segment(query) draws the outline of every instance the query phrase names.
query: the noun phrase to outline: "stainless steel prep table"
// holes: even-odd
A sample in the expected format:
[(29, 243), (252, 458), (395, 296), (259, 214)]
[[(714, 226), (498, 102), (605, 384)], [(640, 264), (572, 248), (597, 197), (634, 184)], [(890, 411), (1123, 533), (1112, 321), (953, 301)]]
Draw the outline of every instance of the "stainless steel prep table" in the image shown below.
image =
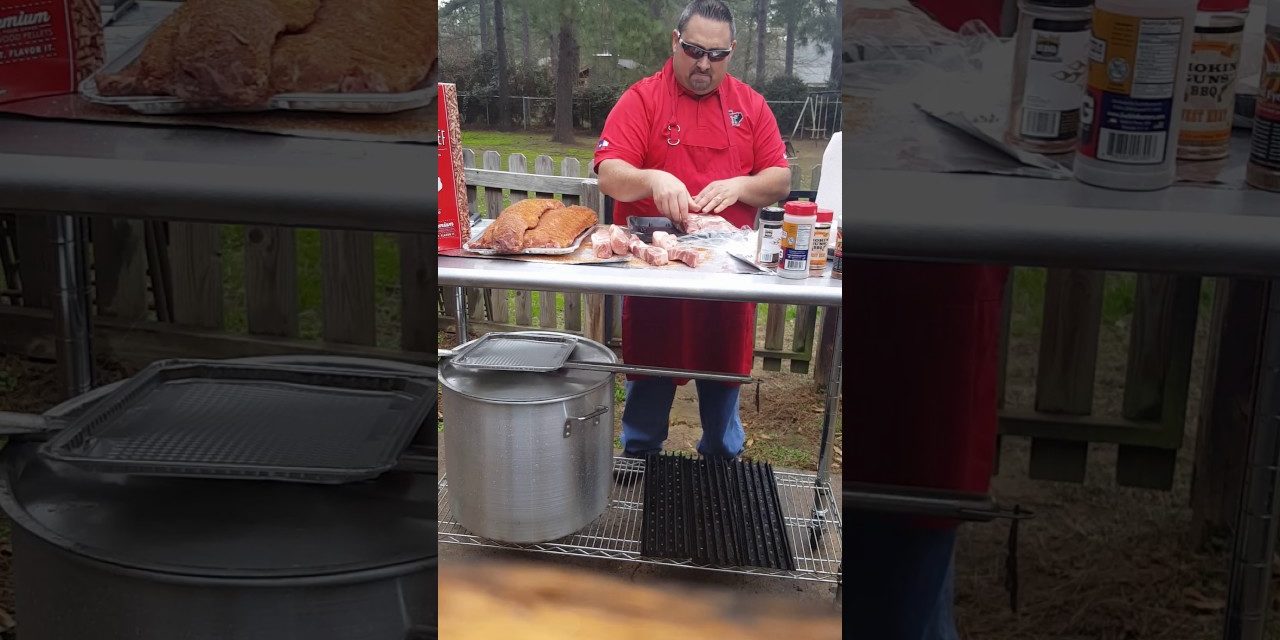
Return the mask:
[[(829, 275), (794, 281), (763, 274), (696, 273), (683, 270), (633, 269), (602, 265), (563, 265), (505, 260), (489, 260), (439, 256), (437, 273), (440, 287), (453, 287), (459, 340), (466, 336), (467, 313), (463, 289), (469, 287), (616, 295), (823, 306), (836, 315), (834, 353), (829, 365), (817, 474), (812, 476), (813, 504), (808, 520), (798, 516), (789, 517), (793, 530), (824, 526), (832, 520), (839, 532), (839, 514), (829, 486), (830, 457), (839, 398), (842, 361), (842, 281)], [(646, 562), (634, 549), (620, 548), (633, 542), (615, 531), (610, 535), (583, 534), (581, 544), (526, 545), (533, 550)], [(812, 558), (797, 555), (801, 564), (813, 568), (782, 576), (805, 580), (838, 580), (839, 551), (830, 540), (829, 546), (815, 552)], [(446, 534), (442, 521), (442, 541), (489, 545), (471, 536)], [(786, 494), (785, 484), (802, 487), (805, 476), (787, 474), (779, 490)], [(636, 500), (633, 496), (623, 496), (613, 501), (627, 506)], [(624, 466), (630, 462), (620, 459), (616, 464)]]
[(81, 233), (73, 215), (105, 215), (162, 220), (435, 234), (436, 190), (432, 188), (435, 149), (433, 145), (355, 142), (301, 138), (203, 128), (181, 128), (40, 120), (0, 115), (0, 211), (54, 216), (57, 287), (54, 312), (60, 368), (73, 396), (92, 388), (89, 303)]
[(1071, 181), (1054, 181), (980, 175), (938, 174), (894, 171), (846, 171), (843, 185), (855, 204), (845, 219), (845, 251), (856, 256), (897, 259), (975, 262), (1264, 278), (1271, 283), (1254, 423), (1250, 438), (1244, 491), (1236, 523), (1224, 637), (1230, 640), (1262, 638), (1269, 605), (1268, 588), (1280, 514), (1280, 211), (1280, 194), (1184, 185), (1153, 193), (1129, 193), (1099, 189)]
[(431, 183), (436, 152), (433, 145), (337, 141), (201, 128), (178, 128), (84, 122), (50, 121), (0, 115), (0, 209), (20, 212), (112, 215), (166, 220), (299, 226), (392, 232), (435, 233), (436, 191)]

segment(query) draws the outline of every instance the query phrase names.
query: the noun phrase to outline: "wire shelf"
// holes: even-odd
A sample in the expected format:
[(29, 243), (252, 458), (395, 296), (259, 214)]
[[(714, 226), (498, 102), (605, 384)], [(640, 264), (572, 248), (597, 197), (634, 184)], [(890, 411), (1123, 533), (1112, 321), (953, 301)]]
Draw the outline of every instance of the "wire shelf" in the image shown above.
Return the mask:
[(528, 544), (517, 544), (494, 541), (474, 535), (454, 521), (449, 503), (447, 475), (442, 473), (439, 481), (438, 498), (439, 542), (443, 543), (523, 550), (556, 554), (688, 567), (697, 569), (811, 581), (837, 583), (840, 577), (842, 523), (837, 504), (829, 484), (816, 485), (816, 475), (775, 472), (789, 543), (797, 568), (793, 571), (751, 567), (726, 567), (695, 564), (691, 561), (641, 556), (644, 460), (614, 457), (614, 470), (635, 474), (635, 481), (628, 484), (614, 482), (606, 512), (581, 531), (551, 542)]

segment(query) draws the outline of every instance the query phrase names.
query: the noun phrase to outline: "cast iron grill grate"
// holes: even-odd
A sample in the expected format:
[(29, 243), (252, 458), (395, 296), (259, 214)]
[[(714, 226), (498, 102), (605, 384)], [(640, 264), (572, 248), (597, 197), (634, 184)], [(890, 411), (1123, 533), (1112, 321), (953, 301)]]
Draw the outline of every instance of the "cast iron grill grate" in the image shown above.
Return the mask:
[(651, 454), (645, 459), (643, 514), (641, 533), (641, 553), (646, 556), (690, 560), (695, 563), (724, 566), (750, 566), (795, 571), (796, 566), (787, 535), (783, 512), (772, 467), (766, 463), (718, 460), (658, 454)]

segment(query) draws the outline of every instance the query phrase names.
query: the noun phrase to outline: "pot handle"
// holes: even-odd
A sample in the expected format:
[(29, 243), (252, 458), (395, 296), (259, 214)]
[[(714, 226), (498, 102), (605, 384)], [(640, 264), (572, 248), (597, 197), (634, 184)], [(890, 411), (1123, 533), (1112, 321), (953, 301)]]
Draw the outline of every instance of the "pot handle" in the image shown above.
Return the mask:
[(565, 420), (564, 426), (563, 437), (568, 439), (571, 435), (571, 427), (575, 421), (581, 424), (589, 420), (593, 420), (594, 425), (599, 425), (599, 417), (608, 412), (608, 408), (604, 406), (598, 405), (595, 410), (585, 416), (577, 417), (570, 417)]
[(38, 414), (29, 414), (0, 411), (0, 436), (18, 437), (25, 436), (41, 439), (45, 438), (62, 429), (65, 425), (60, 422)]

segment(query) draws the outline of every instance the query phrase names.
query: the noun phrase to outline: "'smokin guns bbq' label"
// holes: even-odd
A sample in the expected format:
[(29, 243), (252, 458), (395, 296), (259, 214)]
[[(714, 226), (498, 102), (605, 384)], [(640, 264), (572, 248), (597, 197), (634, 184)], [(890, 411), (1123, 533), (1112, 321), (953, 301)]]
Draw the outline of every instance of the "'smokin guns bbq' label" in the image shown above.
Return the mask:
[(1230, 142), (1234, 110), (1234, 86), (1236, 81), (1245, 24), (1241, 22), (1230, 26), (1210, 27), (1197, 27), (1191, 49), (1191, 55), (1187, 70), (1186, 101), (1182, 111), (1182, 123), (1179, 136), (1181, 145), (1192, 148), (1207, 148), (1222, 147)]
[(1251, 152), (1251, 162), (1259, 166), (1280, 172), (1280, 30), (1273, 30), (1266, 38), (1263, 70), (1259, 85), (1259, 94), (1256, 107)]
[(1095, 14), (1089, 48), (1089, 65), (1086, 90), (1081, 113), (1083, 127), (1080, 154), (1100, 161), (1136, 165), (1160, 165), (1170, 152), (1176, 85), (1181, 69), (1179, 57), (1182, 49), (1183, 20), (1178, 18), (1141, 18), (1098, 10)]

